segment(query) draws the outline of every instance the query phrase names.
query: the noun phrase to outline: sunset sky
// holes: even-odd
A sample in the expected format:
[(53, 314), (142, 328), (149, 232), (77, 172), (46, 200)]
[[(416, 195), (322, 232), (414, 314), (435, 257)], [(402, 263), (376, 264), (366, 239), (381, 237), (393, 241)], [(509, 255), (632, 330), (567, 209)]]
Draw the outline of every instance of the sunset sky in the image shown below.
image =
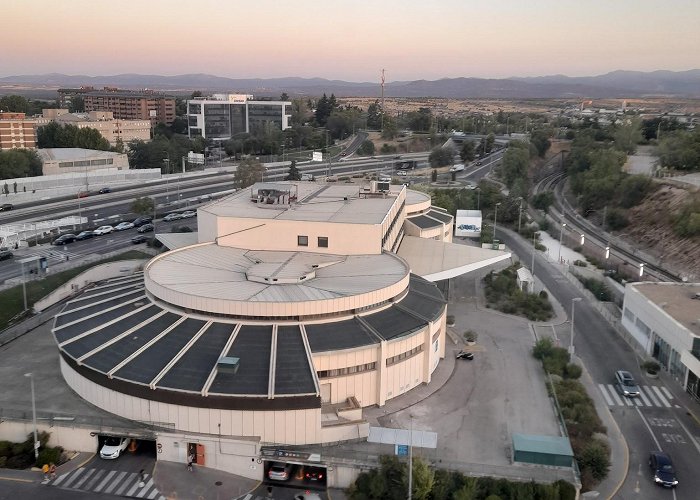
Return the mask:
[(315, 77), (353, 81), (377, 81), (380, 70), (386, 68), (387, 81), (465, 77), (500, 77), (563, 74), (572, 76), (595, 75), (618, 69), (650, 71), (655, 69), (684, 70), (700, 67), (700, 0), (512, 0), (488, 1), (456, 0), (276, 0), (186, 0), (0, 0), (0, 76), (57, 72), (69, 74), (106, 75), (125, 73), (164, 74), (206, 73), (236, 78)]

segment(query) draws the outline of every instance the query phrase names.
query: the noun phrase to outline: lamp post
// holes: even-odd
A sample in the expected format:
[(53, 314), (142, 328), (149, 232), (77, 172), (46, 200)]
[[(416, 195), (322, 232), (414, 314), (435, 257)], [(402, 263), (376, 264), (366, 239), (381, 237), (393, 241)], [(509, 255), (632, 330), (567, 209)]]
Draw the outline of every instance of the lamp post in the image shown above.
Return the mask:
[(575, 303), (580, 301), (583, 299), (579, 297), (572, 299), (571, 312), (571, 324), (570, 335), (569, 354), (572, 355), (574, 354), (574, 329), (575, 307)]
[(643, 276), (645, 263), (640, 263), (639, 266), (639, 277), (641, 278)]
[(536, 239), (539, 233), (536, 231), (534, 232), (533, 233), (533, 245), (532, 256), (531, 269), (531, 273), (534, 279), (534, 269), (535, 261), (536, 243)]
[(585, 235), (584, 233), (580, 233), (580, 244), (583, 248), (585, 241)]
[(518, 227), (518, 234), (520, 234), (521, 228), (521, 222), (522, 208), (523, 198), (521, 197), (519, 197), (520, 203), (519, 208)]
[(480, 210), (480, 191), (481, 191), (480, 187), (478, 187), (476, 188), (477, 192), (477, 210)]
[(408, 490), (407, 499), (412, 500), (412, 447), (413, 415), (410, 415), (410, 421), (409, 444), (409, 453), (408, 476)]
[(560, 234), (558, 258), (558, 263), (561, 263), (561, 251), (562, 245), (563, 231), (567, 224), (562, 222), (560, 230)]
[(30, 378), (31, 392), (32, 407), (33, 425), (33, 436), (34, 440), (33, 444), (35, 460), (38, 460), (39, 453), (38, 448), (39, 448), (38, 444), (37, 431), (36, 415), (35, 394), (34, 384), (33, 373), (25, 373), (24, 376)]
[(493, 241), (495, 241), (496, 235), (497, 214), (497, 209), (498, 207), (501, 203), (499, 202), (495, 204), (494, 218), (493, 237)]

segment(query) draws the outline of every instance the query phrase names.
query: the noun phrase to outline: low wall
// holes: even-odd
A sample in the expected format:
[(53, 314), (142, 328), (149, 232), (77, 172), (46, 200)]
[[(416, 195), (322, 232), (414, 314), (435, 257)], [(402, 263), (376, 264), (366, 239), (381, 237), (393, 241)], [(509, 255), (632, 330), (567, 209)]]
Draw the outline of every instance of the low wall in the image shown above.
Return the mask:
[[(91, 435), (92, 429), (80, 427), (58, 426), (52, 426), (40, 421), (37, 424), (37, 431), (40, 432), (44, 431), (50, 433), (49, 446), (60, 446), (69, 451), (90, 452), (96, 452), (98, 444), (97, 437)], [(3, 420), (0, 423), (0, 440), (7, 440), (13, 442), (24, 442), (27, 438), (29, 434), (33, 432), (33, 425), (31, 421), (27, 422)]]
[(41, 299), (34, 304), (34, 311), (40, 312), (65, 299), (77, 293), (88, 285), (95, 282), (111, 278), (132, 274), (141, 269), (148, 260), (142, 259), (130, 260), (111, 262), (95, 266), (85, 271), (68, 282), (62, 285), (45, 297)]

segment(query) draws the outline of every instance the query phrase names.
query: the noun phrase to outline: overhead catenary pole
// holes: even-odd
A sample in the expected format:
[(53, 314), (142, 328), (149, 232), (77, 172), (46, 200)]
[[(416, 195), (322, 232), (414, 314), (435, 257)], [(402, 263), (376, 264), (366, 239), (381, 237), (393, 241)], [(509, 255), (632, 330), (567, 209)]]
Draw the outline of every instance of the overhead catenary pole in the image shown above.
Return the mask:
[(381, 130), (383, 133), (384, 119), (384, 105), (385, 107), (384, 99), (384, 95), (385, 75), (385, 71), (383, 68), (381, 71), (381, 104), (382, 108), (381, 115)]

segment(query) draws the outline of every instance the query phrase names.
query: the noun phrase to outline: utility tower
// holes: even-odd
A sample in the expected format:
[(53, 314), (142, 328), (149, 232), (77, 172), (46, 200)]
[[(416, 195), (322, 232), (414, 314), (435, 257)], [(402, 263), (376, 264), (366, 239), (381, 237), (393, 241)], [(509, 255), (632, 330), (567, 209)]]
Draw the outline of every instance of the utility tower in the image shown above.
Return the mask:
[(383, 68), (381, 71), (381, 109), (382, 107), (381, 114), (381, 130), (383, 133), (384, 113), (384, 95), (385, 75), (385, 71)]

